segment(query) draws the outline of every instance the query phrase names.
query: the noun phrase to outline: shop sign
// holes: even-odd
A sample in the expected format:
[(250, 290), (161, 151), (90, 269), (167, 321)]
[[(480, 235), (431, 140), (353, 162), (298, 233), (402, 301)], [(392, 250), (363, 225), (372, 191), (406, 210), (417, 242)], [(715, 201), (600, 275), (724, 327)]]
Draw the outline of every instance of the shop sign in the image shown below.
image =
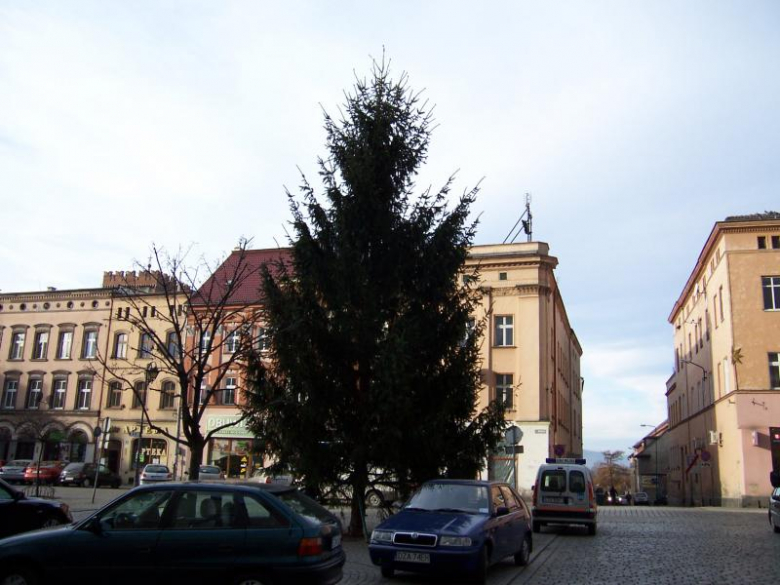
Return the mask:
[(211, 416), (206, 418), (206, 434), (221, 426), (235, 422), (238, 422), (232, 426), (225, 427), (214, 434), (213, 437), (229, 438), (232, 437), (251, 437), (252, 435), (246, 425), (246, 421), (241, 419), (242, 415), (236, 415), (232, 416), (226, 415), (221, 416)]
[[(127, 425), (124, 429), (126, 434), (132, 437), (139, 437), (139, 426), (133, 426)], [(144, 425), (144, 435), (162, 435), (162, 432), (160, 430)], [(166, 427), (162, 427), (166, 432), (171, 433), (170, 429)], [(116, 427), (112, 427), (112, 430)]]

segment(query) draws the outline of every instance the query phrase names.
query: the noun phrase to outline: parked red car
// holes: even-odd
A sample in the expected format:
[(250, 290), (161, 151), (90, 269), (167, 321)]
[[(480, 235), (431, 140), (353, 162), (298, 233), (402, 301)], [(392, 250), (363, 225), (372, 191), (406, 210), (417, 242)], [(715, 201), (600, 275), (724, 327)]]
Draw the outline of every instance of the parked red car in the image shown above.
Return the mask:
[(26, 468), (24, 474), (24, 482), (28, 484), (33, 484), (37, 482), (41, 484), (57, 484), (60, 475), (67, 462), (55, 461), (42, 461), (40, 464), (40, 470), (38, 463), (33, 463)]

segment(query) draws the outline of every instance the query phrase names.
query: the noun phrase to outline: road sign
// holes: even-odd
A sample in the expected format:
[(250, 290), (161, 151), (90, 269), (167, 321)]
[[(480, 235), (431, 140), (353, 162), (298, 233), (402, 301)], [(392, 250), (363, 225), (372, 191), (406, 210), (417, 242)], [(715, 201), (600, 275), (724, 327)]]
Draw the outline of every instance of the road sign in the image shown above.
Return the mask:
[(706, 450), (702, 450), (700, 455), (702, 462), (708, 462), (710, 461), (712, 456), (710, 452)]

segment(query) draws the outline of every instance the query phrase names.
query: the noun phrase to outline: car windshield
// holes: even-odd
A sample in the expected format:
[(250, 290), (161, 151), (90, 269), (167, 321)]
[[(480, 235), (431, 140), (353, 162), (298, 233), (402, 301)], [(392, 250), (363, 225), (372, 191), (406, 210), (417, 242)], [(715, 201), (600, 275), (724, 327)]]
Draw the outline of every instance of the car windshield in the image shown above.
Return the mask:
[(11, 467), (25, 467), (29, 466), (32, 462), (29, 460), (13, 460), (6, 464), (6, 466)]
[(549, 470), (542, 473), (541, 482), (541, 491), (548, 492), (562, 492), (566, 490), (566, 470)]
[(273, 493), (273, 495), (280, 499), (297, 513), (305, 517), (321, 522), (334, 523), (334, 516), (325, 508), (309, 497), (297, 490), (293, 489), (292, 490)]
[(167, 467), (166, 466), (156, 465), (150, 465), (145, 468), (145, 472), (150, 473), (167, 473), (169, 472)]
[(199, 469), (200, 473), (219, 474), (221, 470), (220, 469), (219, 467), (213, 466), (201, 466)]
[(446, 483), (426, 483), (412, 497), (404, 508), (434, 511), (461, 511), (473, 513), (489, 513), (488, 493), (487, 486), (477, 485)]
[(71, 463), (66, 466), (65, 471), (76, 471), (80, 470), (84, 467), (84, 463)]

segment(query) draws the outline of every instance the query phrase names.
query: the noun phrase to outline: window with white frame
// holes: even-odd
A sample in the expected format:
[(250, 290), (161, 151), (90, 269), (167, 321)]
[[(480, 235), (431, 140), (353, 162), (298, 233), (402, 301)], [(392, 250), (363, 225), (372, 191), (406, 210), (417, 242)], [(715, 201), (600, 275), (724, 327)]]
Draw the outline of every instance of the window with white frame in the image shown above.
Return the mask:
[(16, 398), (18, 390), (18, 379), (6, 379), (5, 387), (2, 406), (3, 409), (16, 409)]
[(67, 390), (67, 378), (55, 378), (53, 386), (52, 404), (52, 408), (58, 410), (64, 409), (66, 404)]
[(764, 306), (764, 310), (780, 310), (780, 276), (768, 276), (766, 277), (762, 277), (762, 283)]
[(175, 386), (174, 382), (170, 381), (165, 381), (162, 386), (160, 401), (160, 409), (173, 409), (175, 406), (175, 400), (176, 396), (175, 391)]
[(138, 357), (142, 359), (149, 359), (153, 357), (153, 343), (152, 336), (148, 333), (141, 333), (139, 343)]
[(205, 380), (201, 383), (200, 390), (200, 399), (199, 401), (201, 405), (206, 403), (207, 401), (208, 394), (209, 390)]
[(513, 374), (496, 374), (496, 401), (506, 409), (513, 409)]
[(114, 348), (114, 353), (113, 357), (116, 359), (127, 359), (128, 341), (128, 333), (118, 333), (115, 337)]
[(495, 346), (510, 346), (514, 345), (513, 334), (513, 316), (504, 315), (494, 317), (495, 331)]
[(43, 380), (40, 378), (31, 378), (29, 382), (26, 406), (27, 409), (38, 409), (41, 401), (43, 388)]
[(84, 337), (81, 357), (84, 359), (93, 359), (97, 357), (98, 341), (98, 333), (97, 329), (89, 329), (84, 332)]
[(769, 369), (770, 387), (773, 389), (780, 389), (780, 353), (768, 353), (769, 361)]
[(221, 393), (221, 404), (227, 405), (231, 405), (235, 404), (236, 392), (236, 377), (225, 377), (225, 386)]
[(267, 331), (265, 327), (258, 327), (256, 330), (256, 346), (259, 351), (265, 351), (269, 349), (268, 344)]
[(233, 330), (228, 334), (225, 345), (225, 349), (227, 353), (234, 353), (239, 350), (240, 335), (238, 330)]
[(212, 339), (211, 331), (206, 330), (201, 332), (200, 340), (200, 344), (199, 346), (201, 355), (208, 353), (211, 349)]
[(11, 337), (11, 343), (9, 356), (9, 360), (19, 360), (23, 359), (25, 338), (25, 331), (13, 331)]
[(73, 339), (73, 330), (60, 331), (57, 348), (57, 359), (70, 359), (71, 355)]
[(49, 331), (37, 330), (34, 337), (33, 354), (33, 359), (39, 360), (43, 360), (47, 358), (49, 335)]
[(118, 381), (113, 381), (109, 383), (108, 393), (108, 397), (107, 408), (121, 408), (122, 398), (122, 384)]
[(81, 378), (78, 382), (77, 409), (82, 410), (88, 410), (90, 409), (93, 380), (90, 378)]

